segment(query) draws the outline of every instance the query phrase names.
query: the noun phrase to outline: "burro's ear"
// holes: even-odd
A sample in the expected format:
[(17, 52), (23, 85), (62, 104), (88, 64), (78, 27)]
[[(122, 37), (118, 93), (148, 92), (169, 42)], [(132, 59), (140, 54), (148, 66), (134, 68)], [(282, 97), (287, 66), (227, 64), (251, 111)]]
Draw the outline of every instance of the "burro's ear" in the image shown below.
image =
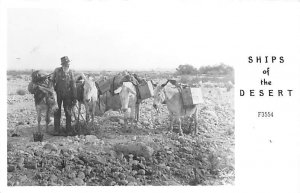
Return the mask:
[(159, 84), (155, 83), (151, 80), (152, 85), (155, 87), (157, 87), (157, 85)]
[(82, 78), (85, 80), (86, 80), (86, 75), (85, 77), (84, 73), (81, 73)]
[(121, 92), (122, 88), (123, 87), (120, 87), (114, 91), (115, 94), (119, 94)]
[(123, 86), (127, 88), (129, 92), (135, 95), (136, 95), (136, 93), (134, 85), (130, 82), (123, 82)]
[(166, 86), (169, 81), (169, 79), (165, 82), (167, 83), (161, 84), (161, 86), (162, 88)]
[(132, 88), (128, 88), (129, 92), (130, 92), (134, 95), (136, 95), (136, 91)]

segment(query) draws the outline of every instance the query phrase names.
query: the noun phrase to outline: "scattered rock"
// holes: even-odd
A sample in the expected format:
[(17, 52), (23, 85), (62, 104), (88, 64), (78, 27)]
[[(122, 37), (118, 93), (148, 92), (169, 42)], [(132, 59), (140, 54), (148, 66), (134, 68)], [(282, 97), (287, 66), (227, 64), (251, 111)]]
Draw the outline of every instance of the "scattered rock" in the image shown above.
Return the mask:
[(145, 175), (145, 173), (146, 173), (144, 169), (140, 169), (139, 171), (138, 169), (138, 174), (141, 175)]
[(7, 179), (10, 180), (13, 176), (11, 173), (7, 173)]
[(126, 180), (130, 183), (131, 182), (135, 182), (137, 180), (132, 176), (127, 176)]
[(57, 181), (58, 177), (56, 175), (53, 174), (49, 177), (49, 181), (53, 182)]
[(125, 155), (133, 154), (137, 156), (142, 156), (148, 159), (151, 157), (154, 151), (152, 148), (141, 142), (130, 142), (126, 144), (117, 144), (115, 147), (115, 151), (119, 153), (123, 153)]
[(119, 184), (123, 185), (127, 185), (128, 183), (128, 181), (126, 180), (121, 180), (120, 179)]
[(25, 163), (24, 167), (28, 169), (37, 169), (37, 163), (35, 161), (31, 161), (26, 163)]
[(136, 186), (139, 185), (135, 182), (130, 182), (126, 185), (129, 186)]
[(178, 136), (178, 140), (181, 144), (185, 143), (185, 138), (181, 136), (179, 138)]
[(7, 143), (7, 151), (12, 151), (14, 148), (13, 144), (9, 143)]
[(21, 170), (23, 169), (24, 165), (23, 163), (17, 163), (17, 168)]
[(99, 142), (99, 139), (94, 135), (87, 135), (85, 138), (85, 142), (88, 143), (95, 143)]
[(81, 186), (85, 184), (83, 180), (79, 178), (75, 178), (74, 181), (76, 185)]
[(40, 173), (37, 173), (35, 176), (36, 179), (42, 179), (43, 177), (44, 176)]
[(13, 137), (19, 137), (21, 136), (17, 133), (14, 133), (10, 136)]
[(164, 180), (163, 185), (168, 186), (180, 186), (182, 185), (174, 181), (165, 181)]
[(74, 172), (71, 173), (67, 176), (71, 179), (75, 179), (76, 177), (76, 173)]
[(187, 146), (188, 147), (184, 147), (183, 146), (182, 151), (189, 153), (192, 153), (193, 151), (193, 149), (192, 148)]
[(85, 175), (89, 176), (92, 170), (92, 169), (89, 165), (85, 170)]
[(123, 180), (126, 178), (126, 175), (122, 173), (120, 173), (119, 176), (120, 179)]
[(16, 165), (9, 165), (7, 169), (8, 172), (14, 172), (16, 169)]
[(22, 164), (23, 164), (25, 159), (23, 157), (19, 157), (21, 158), (18, 158), (16, 162)]
[(168, 154), (172, 154), (174, 152), (170, 151), (165, 152)]
[(42, 155), (44, 153), (41, 151), (36, 151), (35, 150), (34, 155), (38, 157)]
[(78, 171), (77, 177), (81, 179), (84, 179), (85, 178), (85, 174), (81, 171), (79, 173)]
[(123, 119), (119, 119), (119, 124), (124, 125), (125, 123)]
[(75, 186), (76, 184), (76, 182), (75, 181), (70, 179), (65, 179), (67, 180), (63, 181), (63, 184), (69, 186)]
[(27, 176), (26, 175), (22, 175), (18, 177), (18, 180), (21, 182), (25, 182), (27, 180)]
[(107, 179), (104, 184), (107, 186), (112, 186), (116, 185), (116, 182), (115, 181), (111, 179)]
[(58, 180), (57, 184), (61, 186), (65, 185), (63, 184), (65, 183), (61, 180)]
[(58, 149), (56, 145), (54, 144), (46, 143), (48, 144), (45, 144), (43, 148), (47, 150), (53, 151), (57, 151)]

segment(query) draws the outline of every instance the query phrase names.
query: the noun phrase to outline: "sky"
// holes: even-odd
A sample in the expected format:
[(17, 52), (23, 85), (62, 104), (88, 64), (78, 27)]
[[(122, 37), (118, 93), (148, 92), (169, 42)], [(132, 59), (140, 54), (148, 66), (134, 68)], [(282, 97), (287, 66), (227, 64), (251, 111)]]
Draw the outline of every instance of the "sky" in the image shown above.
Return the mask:
[(71, 68), (79, 70), (143, 70), (174, 69), (182, 64), (190, 64), (198, 68), (204, 65), (213, 65), (223, 63), (234, 66), (246, 60), (248, 55), (268, 54), (273, 55), (284, 54), (284, 46), (291, 46), (291, 41), (295, 41), (296, 34), (300, 25), (295, 25), (300, 17), (289, 9), (285, 10), (286, 3), (278, 2), (272, 3), (268, 2), (258, 3), (239, 1), (228, 1), (224, 3), (210, 3), (199, 1), (183, 1), (179, 0), (169, 1), (96, 1), (90, 0), (59, 7), (54, 4), (38, 6), (13, 6), (7, 10), (7, 69), (53, 69), (59, 66), (61, 56), (67, 56), (72, 60)]

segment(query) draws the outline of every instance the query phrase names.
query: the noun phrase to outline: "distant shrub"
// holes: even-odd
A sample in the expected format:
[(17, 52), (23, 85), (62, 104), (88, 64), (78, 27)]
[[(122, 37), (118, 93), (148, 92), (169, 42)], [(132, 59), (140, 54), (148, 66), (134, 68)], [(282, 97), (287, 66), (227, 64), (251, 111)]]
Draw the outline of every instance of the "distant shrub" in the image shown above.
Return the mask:
[(15, 76), (20, 75), (31, 75), (32, 71), (33, 70), (7, 70), (7, 75)]
[(169, 79), (173, 77), (173, 73), (171, 72), (154, 72), (150, 71), (152, 72), (142, 73), (136, 73), (139, 75), (143, 77), (145, 77), (145, 73), (147, 77), (147, 78), (152, 80), (155, 79)]
[(230, 75), (234, 73), (234, 68), (231, 66), (230, 66), (222, 63), (218, 65), (208, 66), (203, 66), (199, 68), (199, 72), (200, 74), (215, 75), (224, 75), (222, 76)]
[(230, 81), (234, 84), (235, 83), (234, 74), (229, 74), (225, 76), (221, 76), (209, 75), (211, 76), (200, 75), (201, 79), (201, 80), (204, 84), (206, 82), (219, 83), (228, 83), (226, 82)]
[(19, 95), (25, 95), (26, 93), (26, 91), (22, 89), (18, 89), (16, 93)]
[(190, 85), (195, 84), (199, 84), (199, 83), (201, 80), (201, 78), (197, 76), (182, 75), (179, 79), (178, 81), (181, 83)]
[(189, 64), (184, 64), (186, 65), (179, 65), (177, 69), (176, 67), (176, 70), (175, 75), (194, 75), (198, 73), (197, 67), (196, 69), (194, 66), (193, 66)]
[(21, 79), (24, 78), (20, 75), (16, 75), (15, 78), (17, 79)]

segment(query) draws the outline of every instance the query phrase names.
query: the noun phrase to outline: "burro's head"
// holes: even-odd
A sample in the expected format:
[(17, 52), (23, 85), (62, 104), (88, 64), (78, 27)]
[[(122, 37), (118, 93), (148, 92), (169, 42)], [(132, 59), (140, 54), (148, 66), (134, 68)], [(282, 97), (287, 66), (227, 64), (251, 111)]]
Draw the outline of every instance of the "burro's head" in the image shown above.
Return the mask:
[(114, 91), (115, 94), (119, 94), (121, 102), (122, 108), (121, 106), (121, 110), (125, 113), (130, 113), (131, 109), (130, 106), (136, 105), (135, 104), (137, 99), (136, 94), (136, 89), (134, 85), (130, 82), (123, 82), (123, 85)]
[(56, 93), (53, 88), (47, 88), (38, 86), (39, 93), (40, 91), (45, 98), (46, 104), (49, 108), (51, 111), (55, 111), (58, 110), (57, 97)]
[(49, 93), (49, 100), (48, 98), (50, 106), (52, 111), (56, 111), (58, 110), (57, 97), (56, 92), (54, 92), (54, 90), (50, 92)]
[(87, 78), (82, 72), (82, 75), (80, 76), (82, 76), (84, 80), (84, 84), (83, 89), (84, 89), (83, 93), (83, 98), (84, 102), (88, 103), (92, 101), (96, 101), (97, 99), (97, 97), (98, 93), (97, 88), (94, 81), (92, 77)]
[(164, 88), (167, 83), (163, 84), (161, 84), (157, 86), (156, 87), (154, 90), (154, 95), (153, 106), (156, 110), (158, 109), (158, 105), (164, 102), (165, 102), (165, 94), (164, 89), (166, 88)]

